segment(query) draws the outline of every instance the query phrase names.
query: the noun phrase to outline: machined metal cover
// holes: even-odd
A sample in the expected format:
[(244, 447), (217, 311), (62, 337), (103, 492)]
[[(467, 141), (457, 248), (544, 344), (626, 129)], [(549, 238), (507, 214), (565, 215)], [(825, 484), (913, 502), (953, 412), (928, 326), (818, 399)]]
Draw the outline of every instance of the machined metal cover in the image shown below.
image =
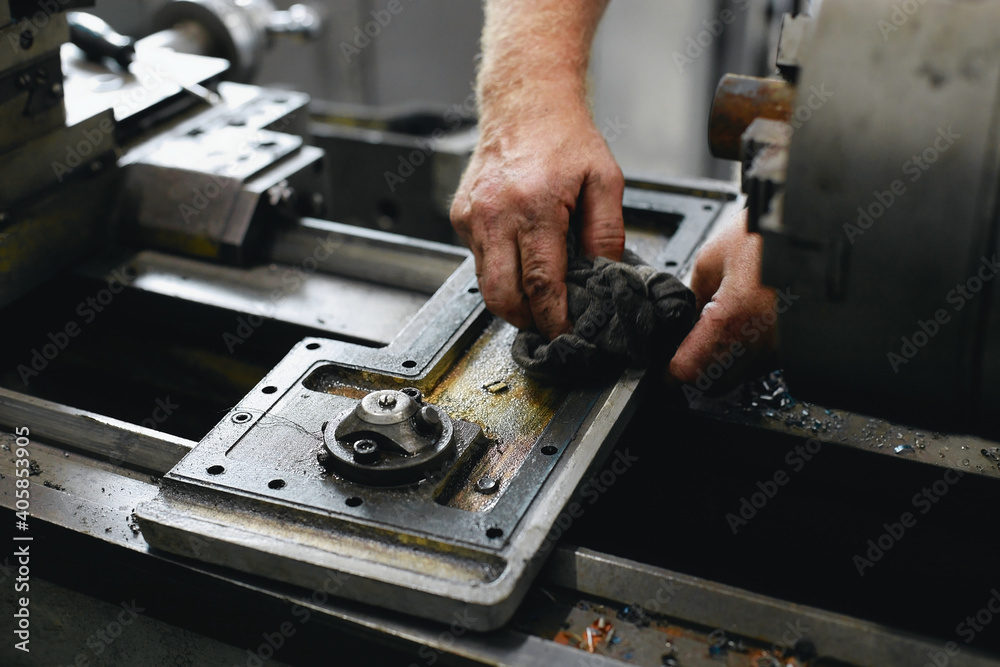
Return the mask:
[[(388, 345), (378, 348), (319, 338), (304, 339), (163, 479), (159, 496), (136, 510), (145, 540), (154, 548), (335, 595), (449, 623), (460, 613), (464, 626), (483, 631), (502, 626), (514, 612), (555, 541), (554, 523), (587, 476), (602, 463), (628, 419), (643, 372), (629, 369), (616, 378), (597, 378), (588, 386), (557, 387), (532, 381), (511, 359), (510, 348), (516, 329), (486, 313), (469, 257)], [(352, 467), (336, 467), (325, 456), (351, 456), (338, 428), (365, 396), (377, 401), (387, 390), (406, 391), (450, 421), (441, 432), (453, 439), (447, 465), (418, 482), (392, 486), (350, 481)], [(641, 221), (661, 210), (678, 225), (656, 241), (651, 227), (637, 232), (648, 260), (677, 271), (686, 266), (711, 224), (735, 199), (731, 191), (630, 192), (625, 199)], [(407, 403), (406, 418), (418, 416)]]

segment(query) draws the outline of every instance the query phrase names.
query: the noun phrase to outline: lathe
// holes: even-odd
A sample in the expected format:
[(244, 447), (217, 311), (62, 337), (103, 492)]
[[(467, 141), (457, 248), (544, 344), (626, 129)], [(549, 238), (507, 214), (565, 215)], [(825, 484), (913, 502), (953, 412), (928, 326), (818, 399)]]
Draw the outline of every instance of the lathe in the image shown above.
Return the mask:
[(447, 204), (475, 141), (474, 116), (454, 113), (367, 114), (315, 104), (303, 93), (253, 85), (253, 76), (273, 39), (321, 36), (321, 16), (303, 5), (278, 12), (268, 1), (184, 0), (163, 4), (142, 40), (123, 38), (85, 14), (86, 0), (0, 1), (0, 301), (4, 333), (0, 356), (0, 517), (10, 528), (0, 574), (6, 622), (2, 664), (695, 665), (1000, 665), (1000, 543), (991, 522), (1000, 473), (996, 410), (997, 134), (996, 90), (1000, 89), (1000, 2), (828, 0), (819, 11), (785, 16), (775, 62), (782, 78), (724, 77), (715, 96), (708, 139), (714, 155), (740, 162), (741, 185), (718, 180), (629, 178), (623, 202), (629, 247), (657, 268), (689, 279), (697, 251), (719, 223), (748, 207), (750, 229), (764, 236), (763, 280), (779, 291), (774, 315), (743, 328), (748, 339), (780, 326), (782, 368), (727, 393), (712, 392), (726, 359), (691, 387), (665, 388), (652, 370), (628, 369), (566, 387), (528, 377), (509, 356), (515, 330), (485, 310), (469, 252), (452, 242)]

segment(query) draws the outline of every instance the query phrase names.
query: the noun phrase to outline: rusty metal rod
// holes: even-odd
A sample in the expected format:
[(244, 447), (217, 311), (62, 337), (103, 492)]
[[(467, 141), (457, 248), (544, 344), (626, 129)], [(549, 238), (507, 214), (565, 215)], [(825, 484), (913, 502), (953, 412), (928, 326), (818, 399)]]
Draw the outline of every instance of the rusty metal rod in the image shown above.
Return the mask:
[(749, 125), (757, 118), (786, 121), (792, 117), (796, 89), (788, 83), (778, 80), (728, 74), (721, 79), (716, 91), (710, 115), (708, 128), (710, 153), (717, 158), (733, 160), (739, 159), (741, 137)]

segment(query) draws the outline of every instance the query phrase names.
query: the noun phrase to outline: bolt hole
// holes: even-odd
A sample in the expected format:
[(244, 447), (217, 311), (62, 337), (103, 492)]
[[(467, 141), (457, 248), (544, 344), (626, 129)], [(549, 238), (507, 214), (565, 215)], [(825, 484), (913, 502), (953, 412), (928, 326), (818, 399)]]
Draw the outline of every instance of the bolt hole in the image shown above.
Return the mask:
[(232, 419), (235, 423), (242, 424), (247, 422), (251, 420), (252, 416), (248, 413), (244, 412), (240, 412), (233, 415)]
[(402, 367), (409, 369), (415, 368), (417, 366), (417, 362), (416, 362), (412, 360), (407, 360), (402, 363)]
[(351, 497), (345, 500), (346, 504), (350, 507), (356, 507), (360, 506), (363, 502), (362, 498), (356, 497)]
[(488, 538), (493, 539), (499, 538), (503, 536), (504, 532), (501, 528), (494, 527), (487, 529), (486, 534)]
[(557, 446), (550, 445), (546, 445), (541, 448), (542, 454), (550, 456), (556, 454), (558, 450)]
[(468, 289), (468, 293), (473, 294), (478, 294), (480, 291), (478, 287), (471, 287)]
[(268, 484), (269, 489), (278, 490), (284, 488), (286, 484), (285, 480), (279, 479), (273, 479)]
[(398, 203), (394, 200), (386, 198), (381, 198), (377, 204), (377, 210), (380, 216), (383, 216), (387, 218), (392, 222), (396, 222), (399, 218), (400, 212)]
[(673, 268), (677, 266), (679, 262), (672, 260), (665, 262), (665, 266), (668, 268)]
[(273, 386), (267, 386), (262, 389), (263, 394), (272, 394), (276, 392), (277, 391), (277, 387)]
[(306, 346), (306, 349), (311, 350), (315, 350), (320, 348), (322, 346), (318, 343), (311, 343)]
[(223, 473), (226, 469), (221, 465), (214, 465), (207, 468), (206, 471), (211, 475), (218, 475)]
[(708, 211), (714, 210), (713, 209), (714, 207), (713, 206), (709, 204), (705, 204), (704, 206), (703, 204), (703, 210)]

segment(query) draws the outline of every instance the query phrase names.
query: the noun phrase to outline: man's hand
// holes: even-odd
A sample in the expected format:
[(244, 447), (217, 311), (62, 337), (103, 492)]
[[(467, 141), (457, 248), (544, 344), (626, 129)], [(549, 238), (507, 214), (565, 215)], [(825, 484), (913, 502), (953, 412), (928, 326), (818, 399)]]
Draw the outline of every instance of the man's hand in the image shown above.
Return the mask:
[(567, 266), (566, 236), (572, 214), (577, 213), (582, 222), (581, 237), (583, 253), (619, 259), (625, 243), (621, 208), (624, 183), (622, 173), (590, 117), (586, 101), (586, 74), (591, 42), (607, 0), (491, 0), (486, 4), (482, 62), (477, 81), (480, 139), (450, 208), (452, 224), (474, 253), (479, 286), (488, 309), (521, 328), (535, 327), (550, 339), (572, 329), (567, 314), (565, 275)]
[(762, 240), (759, 235), (747, 233), (746, 210), (724, 224), (715, 236), (707, 242), (698, 255), (693, 273), (691, 286), (702, 309), (698, 322), (682, 343), (669, 365), (669, 376), (683, 383), (694, 383), (705, 369), (730, 354), (733, 344), (739, 343), (747, 352), (734, 357), (734, 363), (715, 384), (713, 390), (725, 389), (757, 370), (763, 357), (773, 352), (776, 346), (776, 327), (773, 323), (775, 291), (760, 284), (760, 270)]
[(585, 110), (573, 102), (514, 120), (494, 136), (483, 136), (460, 184), (451, 211), (452, 224), (474, 253), (480, 289), (488, 309), (520, 328), (535, 327), (550, 339), (572, 329), (567, 313), (565, 276), (567, 265), (566, 236), (571, 215), (580, 207), (582, 251), (588, 255), (619, 259), (625, 243), (622, 210), (624, 178), (604, 140)]

